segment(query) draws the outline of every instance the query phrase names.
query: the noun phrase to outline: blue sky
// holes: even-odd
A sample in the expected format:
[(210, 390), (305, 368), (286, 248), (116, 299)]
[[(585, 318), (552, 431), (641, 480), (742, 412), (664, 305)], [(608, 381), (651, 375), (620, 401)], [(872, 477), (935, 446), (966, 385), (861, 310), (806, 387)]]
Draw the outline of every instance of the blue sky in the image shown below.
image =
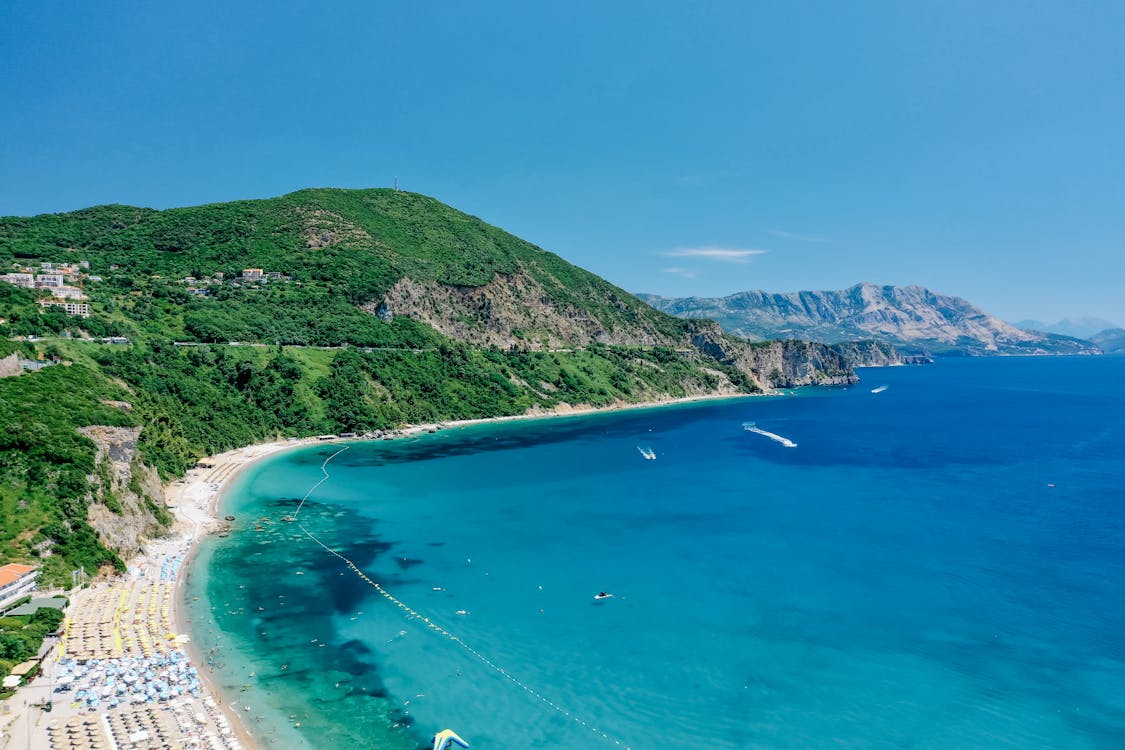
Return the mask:
[(859, 281), (920, 285), (964, 297), (1009, 320), (1094, 315), (1125, 325), (1125, 4), (1117, 2), (568, 3), (273, 2), (0, 2), (0, 215), (52, 212), (111, 202), (163, 207), (276, 195), (309, 186), (400, 186), (434, 196), (549, 249), (629, 290), (676, 295), (842, 288)]

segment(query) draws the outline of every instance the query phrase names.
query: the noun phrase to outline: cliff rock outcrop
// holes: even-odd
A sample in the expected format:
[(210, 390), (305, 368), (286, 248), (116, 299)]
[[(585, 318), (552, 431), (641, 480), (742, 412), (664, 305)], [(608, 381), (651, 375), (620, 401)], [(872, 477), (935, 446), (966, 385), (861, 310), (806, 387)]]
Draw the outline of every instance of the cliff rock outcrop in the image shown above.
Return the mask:
[(841, 353), (824, 344), (793, 340), (752, 344), (723, 334), (717, 324), (707, 321), (691, 337), (691, 345), (703, 354), (752, 376), (762, 389), (794, 387), (808, 385), (843, 385), (858, 382), (858, 378)]
[(594, 342), (610, 345), (633, 345), (637, 346), (674, 345), (675, 341), (644, 320), (636, 320), (627, 328), (602, 319), (590, 308), (583, 309), (559, 300), (528, 273), (520, 272), (512, 274), (496, 274), (490, 282), (482, 286), (458, 286), (435, 281), (418, 282), (408, 278), (399, 279), (380, 302), (374, 302), (364, 308), (386, 320), (388, 314), (403, 315), (427, 324), (446, 336), (480, 346), (519, 347), (535, 349), (548, 349), (581, 346)]
[(852, 367), (880, 367), (900, 365), (908, 363), (894, 346), (889, 343), (869, 340), (865, 341), (844, 342), (832, 345), (833, 349), (841, 354), (845, 361)]
[(21, 375), (23, 372), (18, 352), (14, 352), (6, 357), (0, 358), (0, 378), (5, 377), (11, 377)]
[(168, 517), (164, 505), (163, 486), (155, 469), (144, 464), (137, 452), (137, 440), (141, 431), (140, 427), (90, 426), (79, 430), (97, 445), (96, 472), (88, 477), (92, 486), (92, 496), (87, 515), (88, 521), (104, 544), (126, 558), (139, 552), (145, 541), (161, 534), (164, 530)]
[[(486, 286), (457, 286), (435, 282), (420, 283), (402, 278), (382, 300), (366, 306), (369, 312), (408, 316), (431, 326), (444, 335), (477, 345), (537, 349), (573, 348), (596, 344), (674, 348), (705, 363), (708, 358), (741, 371), (753, 384), (762, 389), (818, 384), (854, 383), (855, 376), (843, 354), (823, 345), (797, 341), (779, 341), (757, 346), (724, 334), (718, 325), (710, 321), (695, 321), (674, 335), (639, 317), (631, 321), (632, 325), (617, 325), (596, 315), (597, 305), (582, 309), (556, 300), (530, 274), (497, 274)], [(684, 384), (691, 396), (736, 389), (724, 375), (718, 374), (718, 389), (694, 388), (688, 383)], [(612, 298), (600, 302), (614, 304)]]

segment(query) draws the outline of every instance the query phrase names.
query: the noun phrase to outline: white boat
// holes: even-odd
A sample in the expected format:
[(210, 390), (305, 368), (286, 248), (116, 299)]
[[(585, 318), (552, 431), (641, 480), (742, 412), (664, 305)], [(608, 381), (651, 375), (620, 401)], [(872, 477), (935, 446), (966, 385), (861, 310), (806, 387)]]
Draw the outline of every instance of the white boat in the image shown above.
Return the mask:
[(645, 446), (637, 446), (637, 449), (646, 460), (656, 460), (656, 455), (653, 449), (649, 447)]
[(602, 591), (595, 595), (594, 598), (595, 601), (602, 601), (613, 597), (614, 595), (610, 593)]
[(883, 385), (875, 388), (871, 390), (871, 394), (876, 394), (881, 393), (887, 390), (889, 386)]
[(766, 431), (758, 428), (754, 422), (743, 423), (743, 428), (748, 431), (758, 434), (771, 439), (789, 448), (793, 448), (798, 447), (796, 443), (789, 439), (771, 432)]

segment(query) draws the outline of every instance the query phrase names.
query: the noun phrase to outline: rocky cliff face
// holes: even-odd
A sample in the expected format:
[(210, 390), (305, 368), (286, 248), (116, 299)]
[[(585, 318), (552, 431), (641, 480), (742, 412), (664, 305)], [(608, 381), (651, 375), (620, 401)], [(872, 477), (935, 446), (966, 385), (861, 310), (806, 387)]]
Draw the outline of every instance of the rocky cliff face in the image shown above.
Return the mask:
[(843, 385), (858, 382), (858, 379), (847, 362), (839, 353), (819, 343), (800, 341), (781, 341), (750, 349), (754, 355), (754, 365), (769, 387), (773, 388), (809, 385)]
[(93, 488), (87, 518), (103, 543), (125, 559), (139, 552), (145, 541), (163, 533), (167, 516), (164, 506), (163, 487), (155, 470), (141, 462), (136, 446), (142, 428), (91, 426), (79, 430), (97, 445), (96, 473), (88, 477)]
[(753, 340), (780, 338), (802, 338), (829, 343), (872, 338), (893, 343), (911, 353), (1011, 354), (1098, 353), (1097, 347), (1086, 341), (1018, 329), (960, 298), (936, 293), (919, 286), (897, 287), (863, 283), (841, 291), (808, 291), (780, 294), (752, 291), (721, 298), (666, 298), (640, 294), (640, 298), (662, 311), (682, 317), (704, 317), (716, 320), (729, 332)]
[(18, 352), (14, 352), (6, 357), (0, 359), (0, 377), (10, 377), (22, 375), (22, 367), (20, 363), (20, 358)]
[(794, 387), (808, 385), (841, 385), (857, 382), (858, 378), (841, 353), (824, 344), (802, 341), (774, 341), (762, 344), (751, 344), (723, 334), (716, 324), (704, 325), (691, 336), (691, 345), (700, 352), (724, 364), (732, 366), (751, 376), (761, 389)]
[(601, 319), (591, 310), (557, 302), (540, 283), (525, 272), (510, 274), (496, 274), (491, 282), (483, 286), (455, 286), (434, 281), (417, 282), (405, 277), (397, 282), (380, 302), (374, 302), (365, 308), (385, 319), (392, 315), (404, 315), (427, 324), (446, 336), (480, 346), (518, 347), (536, 349), (545, 349), (581, 346), (594, 342), (610, 345), (674, 345), (676, 340), (660, 332), (649, 321), (637, 320), (627, 328)]
[[(477, 345), (537, 349), (572, 348), (593, 344), (672, 347), (699, 360), (705, 367), (707, 358), (739, 370), (760, 389), (816, 384), (852, 383), (855, 376), (843, 355), (822, 345), (795, 341), (777, 342), (767, 346), (754, 345), (723, 334), (719, 325), (703, 320), (680, 329), (677, 335), (660, 329), (650, 320), (637, 317), (628, 326), (603, 320), (596, 313), (597, 305), (582, 309), (555, 301), (537, 281), (525, 273), (497, 274), (489, 284), (475, 287), (455, 286), (435, 282), (421, 283), (402, 278), (382, 300), (370, 304), (364, 309), (385, 319), (402, 314), (426, 323), (447, 336)], [(708, 391), (684, 384), (690, 394), (737, 392), (736, 387), (717, 371), (719, 387)], [(617, 312), (628, 310), (628, 305), (621, 300)], [(598, 300), (604, 305), (614, 305), (614, 299)]]
[(869, 340), (865, 341), (844, 342), (831, 345), (832, 349), (840, 353), (848, 364), (853, 367), (880, 367), (910, 364), (929, 364), (934, 361), (926, 355), (904, 355), (894, 346), (886, 342)]

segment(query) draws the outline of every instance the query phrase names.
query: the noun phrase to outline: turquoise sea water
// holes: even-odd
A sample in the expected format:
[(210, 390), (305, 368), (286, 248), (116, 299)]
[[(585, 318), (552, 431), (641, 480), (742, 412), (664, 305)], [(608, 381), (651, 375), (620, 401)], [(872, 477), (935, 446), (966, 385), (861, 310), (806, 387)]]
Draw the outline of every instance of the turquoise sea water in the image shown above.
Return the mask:
[[(352, 444), (326, 466), (330, 475), (301, 509), (300, 522), (414, 610), (456, 637), (445, 636), (390, 602), (292, 524), (279, 521), (322, 476), (320, 466), (339, 446), (314, 446), (278, 455), (249, 468), (227, 495), (224, 510), (238, 517), (231, 537), (206, 541), (188, 579), (189, 610), (197, 648), (211, 655), (215, 675), (258, 735), (280, 748), (417, 748), (439, 729), (450, 726), (477, 748), (546, 747), (573, 750), (735, 748), (1121, 748), (1125, 738), (1125, 357), (944, 360), (934, 366), (864, 370), (858, 387), (803, 390), (796, 395), (449, 430), (411, 440)], [(742, 428), (745, 421), (798, 443), (794, 449)], [(594, 603), (602, 589), (615, 598)]]

